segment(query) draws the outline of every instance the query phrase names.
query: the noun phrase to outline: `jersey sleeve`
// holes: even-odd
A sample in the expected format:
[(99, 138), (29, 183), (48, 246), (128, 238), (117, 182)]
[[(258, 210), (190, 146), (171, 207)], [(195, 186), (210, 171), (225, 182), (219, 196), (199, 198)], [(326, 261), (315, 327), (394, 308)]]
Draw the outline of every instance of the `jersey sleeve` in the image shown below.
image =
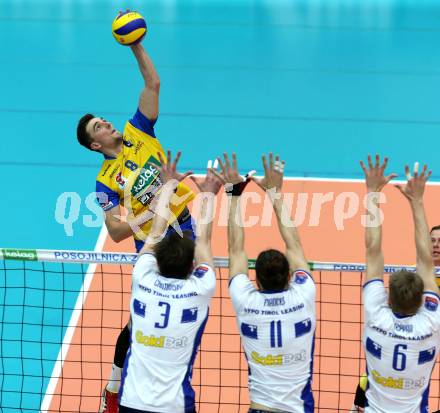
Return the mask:
[(252, 283), (246, 274), (238, 274), (231, 279), (229, 283), (229, 292), (231, 297), (232, 303), (234, 307), (236, 312), (239, 313), (245, 305), (249, 298), (252, 293), (256, 291), (256, 290)]
[(309, 272), (304, 270), (299, 269), (293, 272), (290, 283), (291, 288), (293, 288), (298, 292), (309, 302), (315, 302), (316, 294), (316, 286), (312, 276)]
[(436, 294), (432, 292), (425, 292), (423, 296), (423, 300), (421, 310), (425, 317), (427, 317), (434, 331), (438, 332), (440, 328), (440, 310), (439, 305), (440, 297)]
[(97, 202), (101, 205), (102, 209), (106, 212), (119, 205), (120, 202), (118, 193), (117, 193), (102, 183), (96, 180), (96, 194)]
[(137, 282), (148, 274), (156, 274), (158, 271), (157, 261), (155, 256), (150, 253), (146, 253), (139, 256), (133, 270), (133, 276), (132, 274), (133, 283)]
[(365, 322), (368, 323), (368, 321), (374, 318), (382, 307), (386, 306), (388, 302), (388, 298), (383, 281), (384, 280), (378, 279), (373, 279), (364, 284), (363, 289), (363, 295), (365, 318)]
[(157, 118), (153, 120), (148, 119), (138, 108), (137, 110), (133, 117), (129, 121), (130, 124), (136, 128), (149, 135), (155, 138), (154, 126), (157, 120)]
[(202, 263), (197, 266), (193, 271), (190, 277), (191, 282), (195, 284), (195, 288), (197, 292), (203, 295), (212, 296), (214, 293), (216, 284), (216, 280), (215, 271), (208, 264)]

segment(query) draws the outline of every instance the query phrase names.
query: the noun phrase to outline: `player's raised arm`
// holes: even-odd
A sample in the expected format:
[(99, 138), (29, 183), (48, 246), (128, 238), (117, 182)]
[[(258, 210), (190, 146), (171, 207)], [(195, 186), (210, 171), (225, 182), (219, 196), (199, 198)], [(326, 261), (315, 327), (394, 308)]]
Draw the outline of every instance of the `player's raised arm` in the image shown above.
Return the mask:
[(160, 153), (157, 153), (162, 166), (154, 166), (159, 169), (161, 178), (164, 185), (161, 190), (159, 196), (158, 201), (154, 209), (154, 216), (151, 230), (140, 253), (141, 254), (154, 251), (154, 247), (163, 237), (167, 229), (171, 214), (170, 207), (170, 203), (177, 187), (178, 183), (182, 181), (187, 177), (193, 173), (191, 172), (181, 173), (177, 172), (177, 164), (181, 156), (181, 152), (178, 152), (173, 162), (171, 162), (171, 153), (168, 149), (167, 156), (167, 161), (165, 161)]
[(133, 232), (130, 226), (127, 222), (122, 221), (122, 216), (121, 211), (119, 194), (97, 180), (96, 185), (96, 193), (97, 201), (101, 206), (105, 214), (105, 224), (109, 235), (114, 242), (119, 242), (133, 235)]
[(381, 190), (388, 182), (396, 176), (396, 174), (384, 175), (388, 160), (385, 156), (383, 163), (380, 165), (380, 156), (376, 154), (374, 166), (372, 161), (371, 154), (368, 157), (368, 169), (361, 160), (360, 163), (365, 175), (365, 179), (367, 190), (367, 215), (371, 218), (365, 226), (366, 265), (367, 265), (365, 282), (375, 279), (383, 279), (384, 267), (384, 258), (382, 248), (382, 223), (379, 199)]
[(424, 165), (422, 172), (418, 174), (418, 162), (414, 167), (413, 176), (411, 176), (409, 165), (405, 167), (405, 171), (408, 181), (405, 186), (397, 185), (396, 186), (409, 202), (411, 209), (414, 222), (416, 251), (417, 255), (417, 272), (423, 280), (425, 291), (432, 291), (438, 294), (438, 289), (434, 273), (434, 265), (432, 255), (432, 249), (431, 238), (424, 207), (423, 198), (426, 183), (431, 175), (431, 171), (427, 172), (427, 165)]
[(283, 181), (284, 166), (285, 162), (280, 160), (278, 155), (275, 156), (271, 153), (269, 153), (269, 164), (265, 155), (262, 156), (263, 166), (265, 175), (262, 179), (256, 178), (252, 179), (262, 188), (271, 199), (277, 219), (280, 232), (286, 246), (286, 257), (289, 263), (290, 271), (294, 271), (298, 269), (309, 270), (308, 262), (305, 257), (303, 249), (297, 229), (289, 222), (290, 225), (286, 225), (291, 218), (286, 215), (286, 210), (283, 203), (281, 192)]
[(144, 87), (141, 93), (139, 101), (139, 111), (146, 116), (149, 120), (153, 121), (158, 118), (159, 103), (160, 79), (152, 61), (148, 54), (145, 50), (141, 43), (139, 43), (130, 47), (138, 63), (140, 71), (144, 80)]
[(203, 195), (201, 209), (199, 214), (199, 218), (196, 225), (197, 231), (195, 250), (195, 262), (196, 266), (205, 263), (214, 268), (213, 256), (212, 252), (211, 243), (213, 219), (214, 218), (212, 213), (214, 210), (215, 197), (219, 191), (223, 183), (222, 179), (213, 172), (212, 168), (208, 168), (206, 177), (202, 178), (194, 177), (190, 177)]
[(105, 224), (107, 228), (109, 234), (112, 240), (117, 243), (133, 235), (133, 231), (128, 223), (121, 220), (121, 210), (119, 206), (105, 212)]
[(248, 258), (244, 248), (244, 229), (241, 221), (240, 204), (240, 197), (249, 180), (241, 176), (238, 171), (237, 161), (235, 153), (232, 154), (232, 165), (227, 154), (224, 152), (224, 164), (221, 158), (217, 158), (221, 168), (221, 177), (225, 183), (225, 188), (230, 198), (230, 203), (228, 225), (228, 242), (229, 264), (229, 278), (233, 278), (236, 274), (248, 274)]

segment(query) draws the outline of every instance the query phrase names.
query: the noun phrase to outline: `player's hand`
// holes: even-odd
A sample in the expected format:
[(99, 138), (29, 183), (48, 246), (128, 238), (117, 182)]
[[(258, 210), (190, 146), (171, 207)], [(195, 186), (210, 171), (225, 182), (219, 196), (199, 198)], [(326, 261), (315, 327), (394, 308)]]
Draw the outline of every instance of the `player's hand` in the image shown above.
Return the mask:
[(198, 188), (200, 192), (217, 194), (222, 186), (225, 182), (223, 178), (222, 178), (220, 174), (216, 173), (216, 166), (212, 167), (208, 166), (207, 173), (205, 177), (196, 177), (192, 176), (190, 177), (195, 184)]
[(360, 165), (364, 172), (365, 176), (365, 180), (367, 188), (367, 192), (380, 192), (387, 183), (397, 176), (397, 174), (393, 173), (387, 176), (384, 175), (384, 173), (388, 163), (388, 159), (386, 156), (381, 166), (380, 161), (380, 157), (377, 153), (375, 159), (375, 163), (373, 166), (371, 155), (368, 155), (368, 169), (365, 165), (361, 159)]
[(262, 156), (263, 168), (264, 168), (265, 176), (262, 178), (250, 178), (265, 191), (272, 189), (276, 189), (277, 192), (281, 190), (283, 182), (283, 177), (284, 171), (285, 161), (280, 161), (279, 155), (275, 155), (275, 161), (272, 153), (269, 153), (269, 166), (265, 155)]
[(424, 165), (421, 173), (419, 174), (418, 170), (419, 166), (418, 162), (415, 162), (413, 170), (413, 176), (411, 176), (410, 168), (407, 164), (405, 167), (405, 173), (408, 181), (405, 186), (399, 185), (394, 185), (410, 202), (422, 200), (425, 188), (425, 185), (432, 173), (432, 171), (427, 171), (427, 164)]
[(179, 151), (173, 161), (171, 161), (171, 152), (169, 149), (167, 152), (167, 159), (165, 160), (160, 152), (158, 152), (158, 157), (160, 161), (161, 165), (160, 167), (155, 164), (148, 163), (153, 166), (159, 170), (161, 179), (163, 184), (173, 180), (177, 183), (182, 181), (194, 172), (190, 171), (183, 173), (179, 173), (177, 170), (177, 165), (179, 160), (181, 156), (181, 152)]
[(236, 154), (232, 152), (232, 165), (231, 163), (227, 154), (228, 153), (224, 153), (224, 164), (220, 156), (217, 160), (220, 166), (221, 172), (220, 174), (215, 170), (213, 170), (217, 177), (222, 180), (224, 184), (231, 184), (233, 185), (241, 183), (245, 181), (245, 178), (240, 175), (238, 171), (237, 161)]

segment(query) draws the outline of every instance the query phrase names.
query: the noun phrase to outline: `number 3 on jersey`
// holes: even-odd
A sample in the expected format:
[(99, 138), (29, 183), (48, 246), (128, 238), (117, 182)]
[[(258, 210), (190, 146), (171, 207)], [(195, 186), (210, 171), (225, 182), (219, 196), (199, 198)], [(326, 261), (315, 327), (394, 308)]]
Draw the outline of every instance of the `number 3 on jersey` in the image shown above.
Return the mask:
[(163, 313), (160, 315), (164, 318), (163, 319), (161, 323), (157, 322), (154, 324), (155, 328), (165, 329), (168, 325), (170, 312), (170, 304), (165, 302), (160, 302), (158, 303), (159, 307), (165, 307), (165, 309)]

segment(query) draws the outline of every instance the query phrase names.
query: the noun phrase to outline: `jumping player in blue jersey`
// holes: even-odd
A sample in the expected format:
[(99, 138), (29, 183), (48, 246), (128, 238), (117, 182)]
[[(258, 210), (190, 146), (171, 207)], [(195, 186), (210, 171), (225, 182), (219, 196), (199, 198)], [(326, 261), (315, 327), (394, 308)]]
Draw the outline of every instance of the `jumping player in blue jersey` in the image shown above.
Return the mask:
[(209, 169), (205, 179), (193, 179), (201, 191), (213, 196), (203, 197), (200, 215), (203, 219), (197, 224), (198, 234), (195, 242), (190, 238), (175, 236), (163, 237), (167, 230), (170, 210), (169, 206), (177, 185), (188, 175), (175, 172), (179, 154), (173, 163), (168, 153), (168, 162), (158, 167), (164, 185), (154, 210), (153, 226), (143, 247), (133, 271), (132, 295), (130, 305), (132, 323), (131, 334), (131, 343), (124, 367), (120, 393), (120, 413), (154, 413), (158, 412), (195, 413), (195, 395), (191, 384), (192, 368), (207, 320), (209, 307), (216, 283), (211, 245), (212, 219), (207, 219), (209, 211), (213, 211), (214, 199), (222, 184), (221, 180)]
[(284, 209), (281, 192), (283, 177), (284, 163), (270, 153), (269, 163), (263, 155), (264, 179), (253, 179), (267, 194), (272, 201), (281, 235), (286, 245), (286, 253), (271, 249), (261, 252), (256, 261), (256, 288), (248, 277), (248, 260), (244, 247), (244, 229), (239, 219), (240, 197), (247, 181), (238, 174), (236, 156), (232, 156), (232, 164), (225, 153), (224, 163), (220, 162), (224, 181), (229, 183), (230, 209), (228, 228), (229, 260), (229, 291), (236, 314), (238, 326), (249, 367), (249, 389), (251, 403), (249, 413), (283, 412), (310, 413), (314, 412), (314, 400), (311, 387), (312, 375), (314, 334), (316, 325), (315, 299), (316, 289), (297, 231)]
[(368, 167), (361, 160), (361, 166), (365, 174), (367, 192), (368, 212), (371, 222), (366, 224), (365, 233), (366, 257), (367, 266), (363, 291), (364, 313), (364, 332), (363, 341), (366, 357), (368, 381), (366, 391), (365, 413), (412, 413), (429, 411), (428, 403), (430, 378), (440, 347), (440, 314), (438, 288), (435, 280), (430, 231), (425, 216), (423, 197), (426, 182), (431, 174), (425, 165), (420, 174), (416, 163), (412, 176), (408, 165), (405, 170), (408, 181), (405, 186), (396, 186), (409, 202), (414, 223), (417, 258), (417, 272), (400, 271), (391, 275), (388, 292), (385, 288), (383, 279), (384, 269), (384, 259), (382, 249), (382, 225), (379, 204), (380, 191), (395, 175), (384, 176), (387, 159), (381, 164), (378, 154), (373, 165), (372, 157), (368, 156)]
[[(354, 401), (353, 405), (349, 413), (361, 413), (365, 411), (366, 399), (365, 393), (367, 386), (368, 381), (367, 379), (367, 375), (363, 374), (360, 379), (358, 385), (356, 389)], [(437, 225), (431, 228), (430, 233), (432, 248), (432, 256), (435, 267), (440, 267), (440, 225)], [(438, 273), (436, 273), (436, 281), (438, 286), (440, 286), (440, 277), (438, 277)], [(440, 413), (440, 411), (436, 411), (435, 413)]]

